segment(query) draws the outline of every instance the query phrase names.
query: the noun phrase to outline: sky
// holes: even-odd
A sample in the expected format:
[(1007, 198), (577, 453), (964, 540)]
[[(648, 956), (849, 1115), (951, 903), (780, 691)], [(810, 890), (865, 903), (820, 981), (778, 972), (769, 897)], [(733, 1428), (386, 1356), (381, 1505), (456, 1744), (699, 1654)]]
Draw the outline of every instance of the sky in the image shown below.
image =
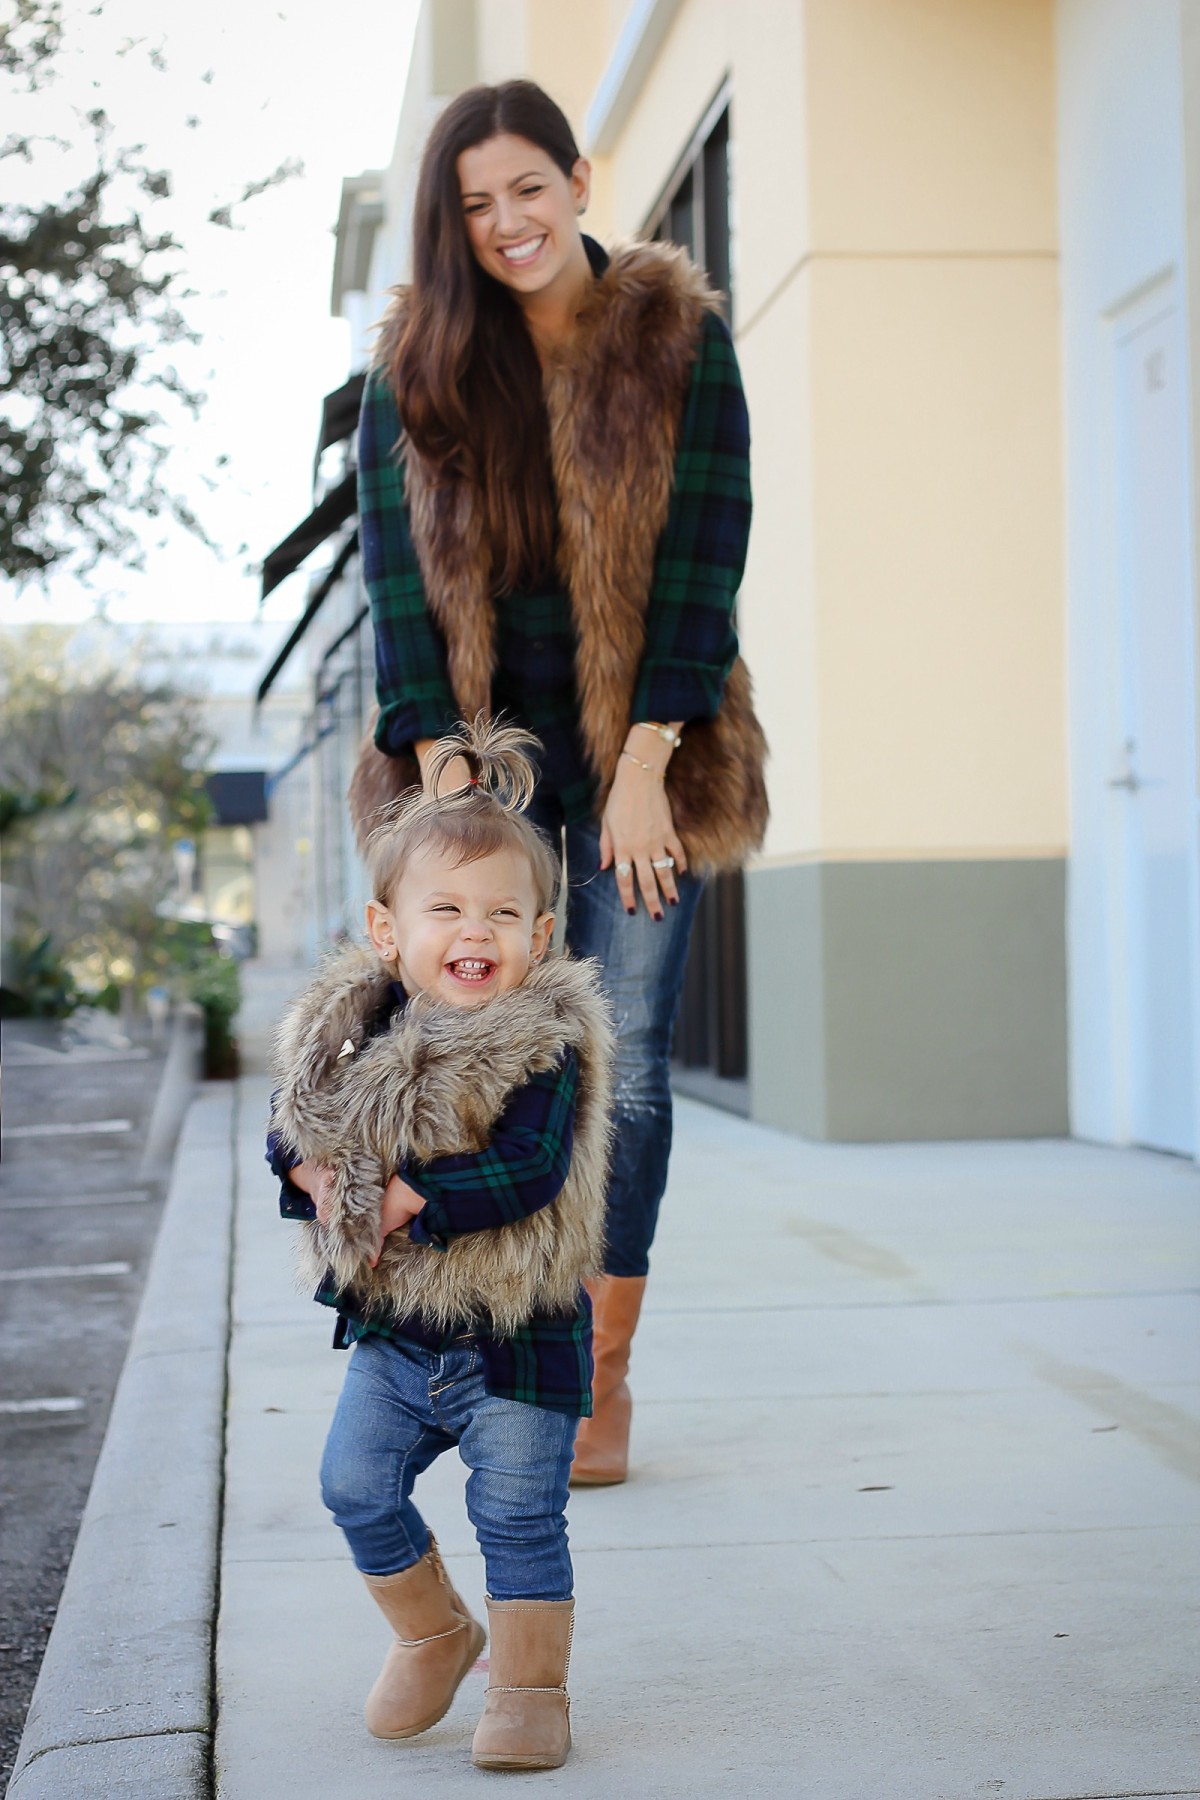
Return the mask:
[[(47, 594), (31, 586), (19, 595), (0, 579), (0, 623), (74, 621), (92, 616), (99, 600), (113, 621), (247, 621), (258, 611), (258, 578), (246, 565), (259, 559), (309, 511), (314, 450), (322, 397), (349, 374), (348, 329), (329, 315), (329, 297), (341, 179), (390, 161), (419, 0), (185, 0), (66, 0), (67, 33), (57, 79), (40, 93), (4, 103), (4, 129), (84, 141), (78, 113), (100, 105), (111, 115), (115, 144), (144, 144), (147, 163), (172, 171), (175, 192), (156, 211), (156, 222), (184, 241), (187, 284), (197, 292), (184, 311), (204, 339), (198, 350), (176, 353), (181, 371), (210, 396), (198, 422), (182, 421), (167, 479), (193, 503), (224, 550), (221, 558), (176, 529), (165, 549), (149, 548), (145, 573), (102, 568), (89, 591), (74, 577), (54, 576)], [(77, 152), (44, 145), (28, 168), (12, 157), (1, 164), (8, 199), (33, 203), (59, 197), (88, 164)], [(302, 160), (306, 172), (237, 209), (235, 232), (206, 223), (207, 213), (288, 159)], [(283, 621), (301, 610), (305, 577), (301, 570), (267, 601), (266, 617)]]

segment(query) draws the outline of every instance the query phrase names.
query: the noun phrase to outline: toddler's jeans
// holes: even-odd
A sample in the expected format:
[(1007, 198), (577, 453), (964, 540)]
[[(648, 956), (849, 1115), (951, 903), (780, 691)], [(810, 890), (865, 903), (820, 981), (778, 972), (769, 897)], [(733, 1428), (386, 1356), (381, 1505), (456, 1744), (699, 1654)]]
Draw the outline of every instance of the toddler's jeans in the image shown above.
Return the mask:
[(355, 1345), (324, 1451), (320, 1480), (324, 1502), (345, 1536), (358, 1570), (372, 1576), (393, 1575), (413, 1565), (428, 1551), (430, 1533), (411, 1499), (415, 1479), (443, 1452), (456, 1446), (471, 1472), (466, 1485), (467, 1510), (486, 1562), (487, 1590), (492, 1599), (567, 1600), (573, 1595), (573, 1576), (564, 1517), (577, 1420), (570, 1414), (490, 1395), (484, 1385), (480, 1352), (467, 1335), (443, 1352), (370, 1334)]

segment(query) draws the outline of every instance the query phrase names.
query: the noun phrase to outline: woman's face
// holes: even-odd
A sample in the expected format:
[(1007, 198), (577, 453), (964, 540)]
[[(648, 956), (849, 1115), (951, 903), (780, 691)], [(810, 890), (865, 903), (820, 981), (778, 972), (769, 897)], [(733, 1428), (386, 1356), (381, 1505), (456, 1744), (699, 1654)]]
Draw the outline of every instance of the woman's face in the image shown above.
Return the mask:
[(577, 267), (581, 246), (578, 216), (588, 199), (590, 167), (581, 157), (568, 178), (547, 153), (523, 138), (502, 133), (460, 154), (457, 165), (467, 234), (474, 254), (484, 272), (514, 291), (518, 299), (540, 297)]

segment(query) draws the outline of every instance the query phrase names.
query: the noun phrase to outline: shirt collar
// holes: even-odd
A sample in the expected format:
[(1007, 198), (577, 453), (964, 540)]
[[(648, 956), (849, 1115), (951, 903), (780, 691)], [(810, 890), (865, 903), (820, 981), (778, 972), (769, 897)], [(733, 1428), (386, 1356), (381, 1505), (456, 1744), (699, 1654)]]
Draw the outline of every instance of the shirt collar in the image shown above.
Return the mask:
[(610, 257), (599, 243), (584, 232), (582, 240), (593, 275), (598, 278), (604, 274), (609, 266)]

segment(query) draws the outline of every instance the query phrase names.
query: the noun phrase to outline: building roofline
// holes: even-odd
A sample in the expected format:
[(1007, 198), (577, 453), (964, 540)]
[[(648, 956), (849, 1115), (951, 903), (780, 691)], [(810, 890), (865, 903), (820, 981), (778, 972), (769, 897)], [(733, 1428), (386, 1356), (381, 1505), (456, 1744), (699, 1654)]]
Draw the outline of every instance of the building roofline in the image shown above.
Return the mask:
[(585, 116), (585, 150), (594, 154), (607, 154), (613, 149), (638, 97), (650, 69), (683, 0), (632, 0), (627, 16)]
[(368, 226), (373, 241), (374, 232), (385, 216), (383, 193), (386, 171), (368, 170), (357, 175), (344, 177), (342, 181), (338, 218), (335, 229), (335, 249), (331, 286), (331, 313), (336, 317), (340, 315), (344, 294), (361, 288), (361, 271), (354, 266), (365, 253), (369, 258), (370, 244), (361, 243), (362, 226)]

